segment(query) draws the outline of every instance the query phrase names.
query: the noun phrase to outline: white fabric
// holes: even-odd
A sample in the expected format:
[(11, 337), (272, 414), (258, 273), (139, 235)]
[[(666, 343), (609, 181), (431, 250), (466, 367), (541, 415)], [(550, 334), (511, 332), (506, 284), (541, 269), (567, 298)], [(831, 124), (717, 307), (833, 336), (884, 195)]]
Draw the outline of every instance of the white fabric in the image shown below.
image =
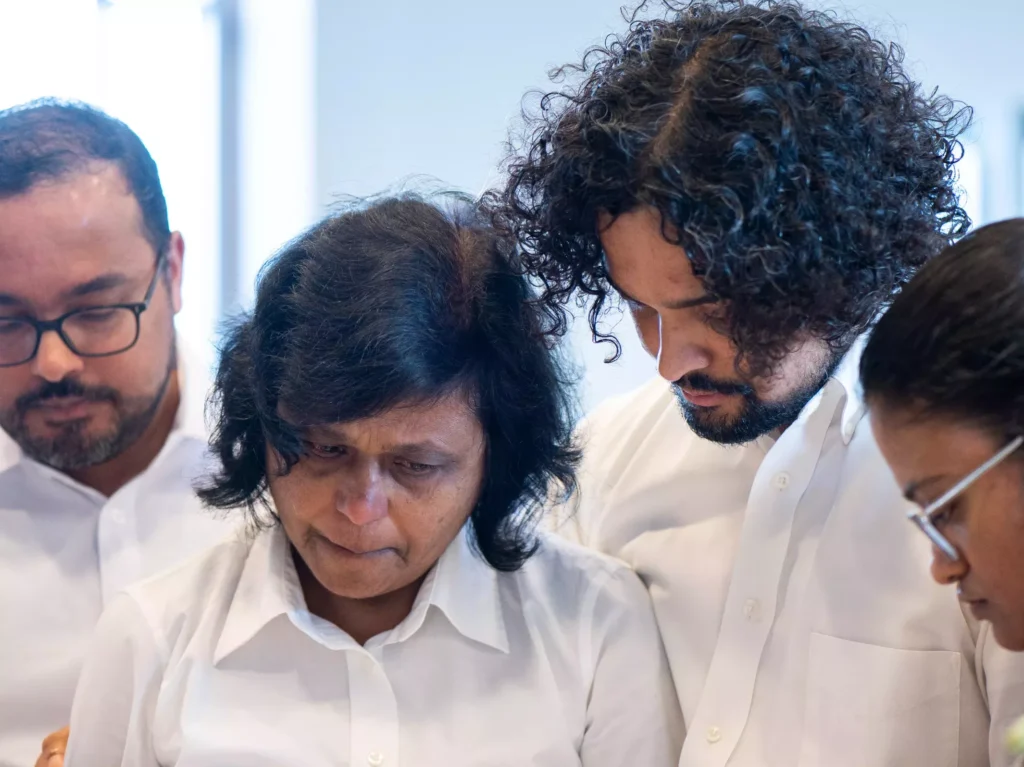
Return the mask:
[(279, 528), (245, 541), (226, 543), (180, 569), (130, 589), (103, 616), (75, 698), (66, 767), (122, 767), (245, 765), (473, 767), (498, 766), (675, 767), (681, 742), (680, 715), (647, 593), (635, 575), (621, 564), (551, 536), (518, 573), (497, 573), (483, 562), (460, 533), (424, 581), (410, 615), (394, 629), (359, 645), (342, 630), (308, 613), (286, 537)]
[(34, 764), (44, 736), (68, 724), (75, 685), (91, 635), (106, 604), (125, 586), (173, 565), (223, 539), (235, 524), (218, 520), (199, 503), (192, 490), (192, 480), (208, 469), (203, 421), (206, 377), (186, 360), (182, 398), (174, 430), (148, 469), (108, 498), (62, 474), (25, 457), (11, 438), (0, 429), (0, 766), (21, 767)]
[(743, 447), (722, 447), (699, 438), (687, 427), (668, 383), (659, 380), (597, 409), (585, 426), (584, 466), (578, 503), (560, 511), (553, 523), (562, 534), (630, 563), (649, 588), (689, 732), (681, 760), (682, 767), (845, 767), (951, 767), (1009, 763), (1002, 743), (1005, 726), (1024, 711), (1024, 658), (998, 649), (987, 628), (965, 618), (952, 588), (938, 586), (929, 578), (929, 543), (905, 518), (906, 505), (875, 444), (858, 390), (859, 345), (791, 427), (775, 442), (767, 438)]

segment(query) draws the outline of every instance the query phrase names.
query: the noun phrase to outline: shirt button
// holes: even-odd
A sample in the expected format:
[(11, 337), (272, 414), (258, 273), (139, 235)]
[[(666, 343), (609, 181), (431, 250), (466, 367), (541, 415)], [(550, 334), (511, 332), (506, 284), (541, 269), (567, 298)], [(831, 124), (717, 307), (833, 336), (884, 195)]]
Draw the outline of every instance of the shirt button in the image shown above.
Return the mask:
[(713, 726), (708, 728), (706, 735), (707, 742), (711, 744), (716, 744), (721, 740), (722, 736), (720, 728)]
[(748, 599), (745, 603), (743, 609), (744, 616), (748, 621), (756, 623), (760, 621), (761, 615), (761, 606), (759, 600), (755, 599)]
[(384, 758), (383, 754), (377, 751), (374, 751), (369, 753), (367, 760), (368, 764), (372, 767), (381, 767), (384, 762)]
[(121, 525), (125, 523), (125, 515), (119, 508), (115, 508), (110, 511), (109, 518), (114, 524)]
[(790, 475), (785, 472), (780, 472), (774, 476), (774, 484), (777, 489), (782, 490), (786, 489), (790, 483)]

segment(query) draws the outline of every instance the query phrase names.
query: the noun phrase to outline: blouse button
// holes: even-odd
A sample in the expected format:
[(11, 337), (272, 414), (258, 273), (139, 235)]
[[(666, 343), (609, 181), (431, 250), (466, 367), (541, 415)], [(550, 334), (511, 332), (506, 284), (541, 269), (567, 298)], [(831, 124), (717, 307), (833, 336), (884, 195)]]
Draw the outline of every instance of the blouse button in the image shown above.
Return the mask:
[(370, 767), (381, 767), (384, 762), (384, 758), (383, 754), (377, 751), (372, 751), (368, 756), (367, 761)]

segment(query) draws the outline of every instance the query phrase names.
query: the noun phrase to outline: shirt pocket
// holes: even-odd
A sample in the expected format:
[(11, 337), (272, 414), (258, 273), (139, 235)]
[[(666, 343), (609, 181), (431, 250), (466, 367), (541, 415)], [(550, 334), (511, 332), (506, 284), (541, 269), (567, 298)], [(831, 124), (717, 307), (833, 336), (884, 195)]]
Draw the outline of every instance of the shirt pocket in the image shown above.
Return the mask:
[(957, 767), (958, 758), (961, 655), (957, 652), (893, 649), (812, 633), (810, 640), (805, 717), (799, 767)]

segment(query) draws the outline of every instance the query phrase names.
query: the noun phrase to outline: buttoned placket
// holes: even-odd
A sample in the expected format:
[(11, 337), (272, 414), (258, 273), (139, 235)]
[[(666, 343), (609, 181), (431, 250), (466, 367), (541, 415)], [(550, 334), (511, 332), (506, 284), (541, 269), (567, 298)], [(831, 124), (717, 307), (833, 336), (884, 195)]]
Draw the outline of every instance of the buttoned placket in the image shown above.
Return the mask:
[(736, 748), (749, 715), (759, 664), (774, 622), (780, 582), (788, 548), (796, 508), (813, 475), (832, 418), (844, 395), (843, 386), (831, 380), (819, 396), (819, 401), (808, 406), (805, 422), (802, 418), (783, 434), (766, 456), (757, 473), (748, 500), (740, 540), (715, 650), (697, 711), (688, 726), (688, 732), (679, 767), (724, 767)]
[(100, 511), (97, 528), (97, 539), (99, 570), (101, 590), (104, 605), (108, 604), (125, 586), (137, 580), (145, 570), (141, 557), (143, 551), (139, 545), (138, 516), (136, 512), (139, 491), (142, 477), (137, 477), (127, 485), (121, 488), (108, 499)]
[(399, 730), (398, 705), (396, 697), (383, 665), (383, 646), (378, 645), (368, 649), (356, 649), (345, 651), (349, 679), (350, 727), (350, 764), (354, 767), (393, 767), (399, 764)]

